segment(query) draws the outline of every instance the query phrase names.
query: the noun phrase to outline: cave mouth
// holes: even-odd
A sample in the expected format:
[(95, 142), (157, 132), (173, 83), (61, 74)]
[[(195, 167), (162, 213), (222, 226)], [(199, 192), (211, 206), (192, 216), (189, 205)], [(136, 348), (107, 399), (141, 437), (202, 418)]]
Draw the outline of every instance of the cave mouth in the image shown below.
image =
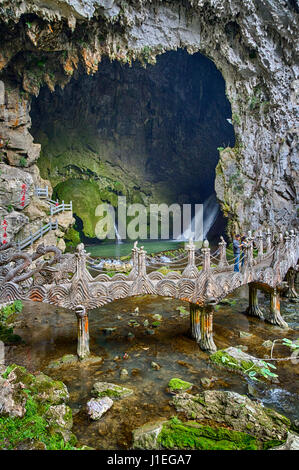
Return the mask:
[[(137, 61), (131, 66), (106, 59), (102, 61), (96, 74), (89, 76), (78, 70), (65, 89), (57, 88), (52, 93), (44, 86), (37, 98), (33, 98), (31, 109), (32, 131), (35, 141), (41, 143), (41, 153), (38, 163), (42, 177), (51, 181), (54, 191), (54, 197), (67, 202), (72, 200), (82, 239), (91, 241), (95, 239), (95, 227), (98, 219), (95, 215), (95, 207), (103, 201), (116, 207), (118, 195), (125, 195), (128, 203), (141, 203), (147, 206), (152, 203), (201, 204), (214, 194), (215, 170), (219, 157), (218, 147), (234, 146), (234, 130), (231, 124), (231, 107), (225, 93), (225, 81), (211, 60), (199, 53), (190, 56), (184, 49), (165, 53), (157, 58), (157, 64), (144, 67)], [(220, 213), (213, 230), (217, 236), (224, 230), (224, 219)]]

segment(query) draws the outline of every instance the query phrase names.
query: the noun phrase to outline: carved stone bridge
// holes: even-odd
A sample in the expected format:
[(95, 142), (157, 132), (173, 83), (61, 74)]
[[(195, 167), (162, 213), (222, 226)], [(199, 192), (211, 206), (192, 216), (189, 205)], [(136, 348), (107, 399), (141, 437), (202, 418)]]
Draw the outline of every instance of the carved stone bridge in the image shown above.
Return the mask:
[[(146, 294), (158, 295), (190, 302), (190, 324), (191, 334), (203, 350), (215, 351), (216, 347), (213, 340), (213, 316), (214, 306), (233, 291), (243, 285), (249, 284), (249, 305), (247, 313), (284, 328), (289, 327), (280, 315), (279, 289), (285, 288), (288, 296), (297, 296), (294, 286), (299, 252), (299, 237), (292, 229), (289, 233), (272, 235), (269, 229), (265, 236), (260, 231), (254, 238), (249, 231), (243, 254), (244, 260), (239, 272), (234, 271), (235, 259), (227, 260), (226, 243), (222, 237), (216, 252), (211, 254), (208, 241), (204, 241), (202, 249), (198, 251), (191, 240), (187, 246), (185, 253), (164, 264), (169, 269), (166, 275), (159, 271), (158, 264), (151, 264), (143, 247), (139, 248), (136, 241), (132, 253), (132, 268), (129, 275), (118, 273), (111, 277), (104, 273), (92, 275), (98, 268), (94, 265), (95, 261), (86, 252), (83, 244), (78, 245), (76, 253), (63, 255), (56, 247), (40, 245), (35, 253), (31, 254), (17, 251), (13, 244), (3, 245), (0, 249), (0, 303), (18, 299), (43, 302), (75, 310), (78, 320), (78, 357), (83, 358), (89, 354), (88, 310), (98, 307), (117, 299)], [(263, 315), (258, 306), (257, 289), (269, 292), (271, 297), (269, 313)]]

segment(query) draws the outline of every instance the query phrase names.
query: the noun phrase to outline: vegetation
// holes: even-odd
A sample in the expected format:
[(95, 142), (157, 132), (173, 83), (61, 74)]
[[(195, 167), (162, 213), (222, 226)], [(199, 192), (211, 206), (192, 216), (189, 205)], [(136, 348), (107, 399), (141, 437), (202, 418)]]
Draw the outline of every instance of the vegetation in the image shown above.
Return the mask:
[(164, 425), (158, 439), (159, 444), (163, 447), (169, 449), (185, 449), (210, 450), (258, 450), (260, 447), (256, 438), (243, 432), (234, 431), (224, 428), (214, 428), (210, 426), (204, 425), (191, 421), (185, 423), (181, 422), (178, 418), (174, 417)]
[(25, 157), (21, 157), (19, 161), (19, 166), (22, 167), (26, 167), (27, 163), (27, 161)]
[(219, 365), (227, 367), (233, 370), (238, 371), (247, 375), (253, 380), (257, 381), (260, 380), (256, 377), (262, 377), (268, 379), (279, 377), (269, 369), (276, 369), (276, 366), (268, 362), (261, 361), (262, 366), (258, 365), (251, 361), (242, 360), (240, 361), (236, 359), (224, 351), (220, 350), (211, 355), (210, 358), (211, 361)]
[(193, 385), (192, 383), (188, 382), (178, 378), (173, 378), (169, 381), (168, 386), (169, 390), (172, 391), (185, 391), (190, 389)]
[(13, 333), (13, 328), (8, 325), (15, 319), (17, 314), (21, 312), (23, 308), (23, 303), (19, 300), (17, 300), (12, 303), (1, 308), (0, 311), (0, 340), (4, 342), (4, 344), (12, 344), (19, 343), (22, 341), (21, 337)]
[[(50, 425), (46, 415), (52, 405), (51, 398), (56, 395), (50, 393), (46, 399), (44, 392), (54, 390), (61, 390), (65, 386), (60, 382), (54, 381), (47, 376), (43, 376), (46, 380), (39, 381), (38, 378), (27, 372), (25, 368), (15, 365), (11, 365), (6, 370), (2, 377), (7, 378), (12, 370), (16, 373), (18, 382), (22, 382), (26, 387), (20, 392), (23, 399), (26, 399), (25, 409), (26, 411), (23, 417), (12, 417), (4, 416), (0, 417), (0, 449), (5, 449), (12, 450), (25, 443), (28, 443), (29, 448), (35, 449), (58, 450), (76, 450), (76, 437), (72, 433), (68, 442), (64, 441), (61, 430)], [(72, 420), (72, 413), (69, 407), (67, 410), (66, 415), (62, 417), (66, 421)]]

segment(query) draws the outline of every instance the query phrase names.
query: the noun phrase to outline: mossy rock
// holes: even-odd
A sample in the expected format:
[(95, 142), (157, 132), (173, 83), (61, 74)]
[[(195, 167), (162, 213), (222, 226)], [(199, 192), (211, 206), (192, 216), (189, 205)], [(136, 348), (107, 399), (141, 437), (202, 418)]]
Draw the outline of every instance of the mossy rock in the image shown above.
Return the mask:
[(13, 364), (7, 368), (2, 377), (8, 381), (13, 390), (21, 390), (22, 397), (25, 401), (25, 409), (21, 416), (0, 416), (0, 449), (5, 449), (9, 450), (13, 449), (26, 450), (42, 449), (53, 450), (76, 450), (74, 446), (77, 440), (70, 430), (72, 426), (72, 410), (62, 402), (69, 397), (66, 387), (62, 382), (56, 381), (42, 374), (35, 375), (31, 374), (23, 367)]
[(187, 393), (181, 393), (174, 395), (171, 402), (174, 406), (177, 412), (183, 413), (188, 418), (202, 421), (207, 420), (212, 421), (220, 426), (224, 426), (234, 430), (248, 433), (262, 441), (266, 441), (275, 439), (281, 441), (285, 439), (291, 426), (290, 420), (284, 416), (271, 409), (266, 408), (260, 403), (252, 400), (246, 396), (234, 392), (215, 390), (207, 390), (195, 395)]
[(189, 390), (193, 387), (193, 384), (191, 383), (178, 378), (173, 378), (169, 381), (168, 386), (168, 390), (171, 392), (181, 392)]
[(134, 393), (132, 389), (126, 388), (112, 383), (102, 382), (96, 382), (93, 387), (92, 392), (92, 394), (98, 398), (104, 397), (108, 397), (112, 399), (120, 399), (125, 398), (133, 394)]
[(247, 433), (232, 430), (222, 427), (214, 427), (193, 421), (183, 422), (175, 417), (170, 420), (165, 420), (161, 419), (156, 422), (148, 423), (133, 431), (133, 449), (160, 450), (164, 449), (173, 450), (257, 450), (262, 448), (263, 444), (255, 437)]
[(256, 438), (246, 433), (235, 431), (220, 427), (218, 428), (200, 424), (194, 421), (184, 423), (176, 418), (164, 424), (157, 440), (158, 444), (163, 448), (168, 449), (216, 450), (258, 450), (260, 445)]
[(72, 227), (65, 233), (65, 234), (64, 238), (67, 245), (68, 246), (76, 247), (77, 245), (81, 243), (81, 240), (79, 232)]
[(8, 379), (12, 384), (16, 384), (20, 382), (25, 386), (25, 388), (30, 395), (34, 395), (35, 401), (40, 403), (43, 405), (53, 405), (60, 404), (69, 399), (69, 396), (67, 388), (63, 382), (57, 381), (42, 373), (35, 375), (28, 372), (24, 367), (13, 364), (7, 368), (5, 372), (2, 376)]
[(256, 358), (237, 348), (230, 347), (224, 350), (219, 350), (211, 355), (210, 359), (213, 363), (217, 365), (248, 376), (254, 379), (261, 378), (265, 379), (269, 381), (276, 380), (277, 374), (270, 370), (265, 361)]

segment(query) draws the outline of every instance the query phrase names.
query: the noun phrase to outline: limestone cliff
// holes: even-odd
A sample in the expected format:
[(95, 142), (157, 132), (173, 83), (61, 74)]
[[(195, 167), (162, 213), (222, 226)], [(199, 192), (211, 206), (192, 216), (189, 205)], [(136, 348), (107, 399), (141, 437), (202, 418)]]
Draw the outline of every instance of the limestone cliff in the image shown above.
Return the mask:
[[(63, 87), (71, 80), (72, 75), (83, 67), (87, 74), (96, 73), (104, 56), (127, 64), (138, 58), (143, 63), (155, 63), (156, 56), (168, 50), (186, 48), (190, 54), (198, 51), (212, 59), (224, 78), (227, 96), (231, 104), (236, 141), (234, 148), (221, 150), (216, 173), (215, 188), (224, 212), (235, 226), (245, 229), (269, 224), (282, 230), (289, 224), (296, 225), (296, 192), (298, 188), (298, 167), (296, 117), (299, 87), (295, 45), (298, 34), (298, 6), (294, 0), (183, 0), (161, 1), (131, 0), (126, 2), (110, 0), (5, 1), (0, 6), (1, 22), (0, 26), (1, 110), (0, 125), (2, 160), (14, 171), (17, 166), (20, 172), (29, 173), (39, 157), (40, 145), (33, 143), (30, 133), (30, 103), (32, 95), (38, 96), (41, 85), (46, 84), (52, 91), (57, 84)], [(12, 88), (15, 104), (11, 106), (10, 93)]]

